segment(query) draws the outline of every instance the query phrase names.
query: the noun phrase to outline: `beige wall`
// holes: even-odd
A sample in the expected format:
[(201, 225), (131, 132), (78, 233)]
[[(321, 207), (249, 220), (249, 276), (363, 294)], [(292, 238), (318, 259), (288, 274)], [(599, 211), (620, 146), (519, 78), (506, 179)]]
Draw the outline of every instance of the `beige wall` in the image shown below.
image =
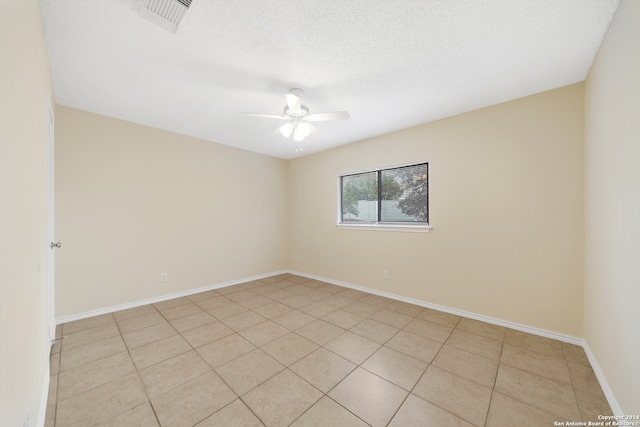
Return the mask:
[(46, 325), (45, 256), (46, 238), (46, 146), (48, 99), (51, 94), (50, 74), (45, 46), (38, 1), (0, 1), (0, 289), (0, 426), (22, 426), (25, 416), (29, 416), (30, 426), (35, 426), (44, 409), (40, 405), (48, 374), (48, 359), (49, 349)]
[[(629, 414), (640, 414), (639, 309), (640, 201), (639, 197), (640, 117), (640, 4), (633, 0), (623, 0), (586, 83), (583, 155), (583, 84), (567, 87), (287, 162), (63, 107), (57, 107), (57, 232), (65, 247), (58, 255), (58, 317), (288, 268), (574, 336), (584, 336), (620, 406), (613, 409)], [(45, 409), (39, 406), (47, 372), (48, 350), (45, 319), (46, 113), (51, 86), (38, 3), (33, 0), (0, 1), (0, 120), (0, 334), (0, 425), (21, 425), (27, 413), (33, 426)], [(431, 234), (336, 230), (337, 174), (421, 160), (431, 162)], [(167, 284), (157, 281), (160, 271), (170, 274)], [(391, 280), (382, 280), (382, 269), (391, 270)], [(583, 172), (586, 216), (582, 208)]]
[[(63, 245), (56, 258), (57, 317), (63, 317), (273, 272), (284, 269), (286, 164), (282, 160), (70, 108), (58, 106), (56, 121), (56, 235)], [(168, 282), (160, 283), (160, 272), (168, 273)]]
[(586, 176), (586, 270), (585, 293), (585, 339), (620, 406), (621, 411), (627, 414), (640, 414), (640, 302), (640, 35), (640, 2), (633, 0), (623, 0), (595, 61), (586, 83)]
[[(295, 270), (470, 312), (577, 337), (582, 336), (583, 290), (583, 84), (577, 84), (301, 158), (290, 162), (288, 179), (291, 215), (288, 267)], [(339, 174), (424, 160), (430, 161), (430, 218), (433, 230), (428, 234), (337, 229), (337, 178)], [(383, 269), (390, 270), (390, 280), (383, 280)]]

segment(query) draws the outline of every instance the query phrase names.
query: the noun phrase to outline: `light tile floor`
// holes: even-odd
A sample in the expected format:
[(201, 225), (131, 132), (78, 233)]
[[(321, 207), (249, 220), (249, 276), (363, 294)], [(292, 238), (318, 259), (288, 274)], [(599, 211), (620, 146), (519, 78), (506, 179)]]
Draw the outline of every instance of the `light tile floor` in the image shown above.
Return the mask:
[(60, 325), (58, 334), (66, 337), (52, 347), (51, 378), (46, 427), (127, 426), (395, 426), (553, 426), (555, 421), (595, 421), (598, 415), (612, 414), (584, 351), (581, 347), (293, 275), (286, 274)]

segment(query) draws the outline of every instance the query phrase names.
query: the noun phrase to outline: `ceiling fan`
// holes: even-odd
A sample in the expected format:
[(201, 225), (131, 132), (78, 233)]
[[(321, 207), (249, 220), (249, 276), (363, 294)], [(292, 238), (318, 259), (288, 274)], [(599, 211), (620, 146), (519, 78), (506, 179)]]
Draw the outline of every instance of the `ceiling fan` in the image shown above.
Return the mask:
[[(289, 93), (285, 95), (286, 104), (282, 115), (276, 115), (256, 113), (241, 113), (246, 116), (250, 116), (285, 120), (286, 122), (277, 129), (286, 139), (293, 135), (293, 139), (297, 142), (301, 141), (310, 134), (312, 130), (318, 131), (317, 127), (312, 122), (339, 120), (347, 120), (350, 116), (348, 112), (344, 111), (310, 114), (308, 107), (301, 104), (301, 98), (304, 93), (302, 89), (296, 88), (292, 88)], [(297, 148), (296, 151), (302, 150)]]

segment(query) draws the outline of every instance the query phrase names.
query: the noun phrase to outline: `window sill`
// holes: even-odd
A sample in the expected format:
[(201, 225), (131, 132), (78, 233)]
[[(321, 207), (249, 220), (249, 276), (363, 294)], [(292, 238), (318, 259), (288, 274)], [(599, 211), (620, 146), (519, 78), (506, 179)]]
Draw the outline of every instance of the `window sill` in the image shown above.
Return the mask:
[(399, 232), (405, 232), (428, 233), (432, 227), (428, 225), (416, 225), (394, 224), (376, 224), (372, 223), (366, 224), (352, 224), (340, 223), (335, 226), (339, 229), (364, 230), (384, 231)]

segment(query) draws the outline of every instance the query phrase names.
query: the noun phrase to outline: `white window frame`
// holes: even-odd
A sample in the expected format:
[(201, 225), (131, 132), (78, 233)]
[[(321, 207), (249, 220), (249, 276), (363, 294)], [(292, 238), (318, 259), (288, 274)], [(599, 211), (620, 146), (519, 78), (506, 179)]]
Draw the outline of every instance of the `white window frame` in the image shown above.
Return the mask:
[[(338, 229), (357, 230), (389, 231), (402, 232), (413, 232), (426, 233), (432, 229), (431, 223), (430, 212), (429, 210), (429, 223), (423, 223), (375, 222), (370, 222), (361, 224), (346, 222), (341, 222), (342, 216), (342, 178), (345, 176), (368, 173), (413, 166), (425, 163), (430, 166), (428, 161), (423, 161), (415, 162), (392, 166), (382, 167), (362, 171), (342, 173), (337, 176), (337, 221), (336, 226)], [(430, 178), (430, 172), (427, 183), (429, 186)]]

